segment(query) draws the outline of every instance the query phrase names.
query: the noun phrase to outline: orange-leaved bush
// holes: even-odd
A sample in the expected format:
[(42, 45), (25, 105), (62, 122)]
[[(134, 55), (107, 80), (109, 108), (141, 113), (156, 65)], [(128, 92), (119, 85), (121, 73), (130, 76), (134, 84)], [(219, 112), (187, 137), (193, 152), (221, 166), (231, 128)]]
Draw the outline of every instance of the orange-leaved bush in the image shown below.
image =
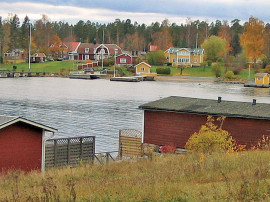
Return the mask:
[[(225, 130), (221, 128), (223, 123), (225, 119), (225, 117), (220, 117), (216, 119), (211, 116), (208, 116), (206, 124), (201, 126), (201, 128), (199, 132), (195, 132), (189, 139), (185, 146), (188, 150), (196, 151), (206, 153), (210, 153), (220, 151), (233, 151), (235, 147), (235, 142), (231, 135)], [(220, 126), (217, 125), (213, 122), (220, 122)]]

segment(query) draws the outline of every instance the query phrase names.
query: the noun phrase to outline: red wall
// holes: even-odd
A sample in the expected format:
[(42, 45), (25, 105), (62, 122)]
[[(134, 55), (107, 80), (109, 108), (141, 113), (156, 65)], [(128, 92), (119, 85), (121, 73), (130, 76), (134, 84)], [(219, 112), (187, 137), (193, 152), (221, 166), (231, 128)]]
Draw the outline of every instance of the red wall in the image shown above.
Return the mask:
[[(122, 64), (122, 65), (127, 64), (132, 64), (132, 58), (128, 55), (123, 55), (116, 57), (116, 63), (121, 65)], [(125, 58), (126, 59), (126, 63), (121, 63), (120, 62), (120, 58)]]
[[(189, 138), (194, 132), (198, 132), (201, 126), (205, 124), (208, 117), (203, 115), (198, 115), (178, 113), (169, 112), (153, 111), (145, 111), (144, 122), (144, 142), (153, 144), (158, 145), (168, 145), (172, 144), (180, 148), (184, 148), (185, 144)], [(270, 121), (265, 120), (261, 120), (238, 118), (229, 118), (227, 117), (224, 122), (222, 128), (227, 131), (236, 139), (237, 143), (241, 144), (245, 144), (249, 147), (256, 144), (263, 135), (270, 135)]]
[(36, 169), (41, 170), (42, 146), (42, 130), (34, 128), (22, 123), (17, 123), (0, 130), (0, 172), (4, 170), (15, 169), (20, 169), (26, 171), (34, 170)]

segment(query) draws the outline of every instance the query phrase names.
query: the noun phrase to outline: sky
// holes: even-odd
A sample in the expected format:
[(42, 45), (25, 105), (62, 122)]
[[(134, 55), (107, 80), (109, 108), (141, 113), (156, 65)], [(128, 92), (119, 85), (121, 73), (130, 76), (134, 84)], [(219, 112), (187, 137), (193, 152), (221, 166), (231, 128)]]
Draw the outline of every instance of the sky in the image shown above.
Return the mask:
[(177, 24), (186, 23), (187, 18), (191, 18), (191, 20), (197, 20), (211, 22), (218, 20), (225, 20), (230, 21), (234, 19), (239, 19), (243, 23), (247, 21), (252, 16), (261, 19), (266, 23), (270, 21), (269, 9), (270, 7), (270, 0), (47, 0), (0, 0), (0, 15), (3, 19), (7, 19), (11, 15), (17, 14), (22, 22), (26, 15), (30, 18), (31, 22), (40, 19), (43, 14), (47, 15), (51, 21), (60, 21), (67, 22), (71, 24), (76, 24), (79, 20), (103, 23), (113, 22), (118, 18), (121, 20), (131, 19), (132, 23), (137, 22), (140, 24), (144, 23), (149, 25), (153, 22), (161, 22), (165, 19), (168, 19), (170, 23), (175, 23)]

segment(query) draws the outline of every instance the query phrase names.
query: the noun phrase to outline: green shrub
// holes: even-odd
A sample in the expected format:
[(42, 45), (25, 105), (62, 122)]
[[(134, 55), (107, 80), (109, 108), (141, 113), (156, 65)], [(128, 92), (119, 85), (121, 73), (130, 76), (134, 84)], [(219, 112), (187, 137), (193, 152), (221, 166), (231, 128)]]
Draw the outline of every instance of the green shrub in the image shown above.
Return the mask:
[(156, 69), (156, 73), (159, 74), (163, 74), (170, 75), (171, 71), (172, 70), (168, 67), (164, 68), (165, 67), (160, 67)]
[(217, 63), (216, 62), (213, 66), (212, 64), (212, 71), (215, 73), (216, 77), (220, 77), (221, 75), (221, 64)]
[[(202, 126), (199, 132), (195, 132), (189, 139), (185, 146), (187, 149), (191, 150), (205, 153), (209, 153), (221, 151), (228, 151), (233, 150), (234, 146), (235, 146), (233, 138), (230, 135), (226, 130), (222, 130), (221, 127), (225, 118), (226, 117), (221, 117), (216, 119), (216, 121), (213, 117), (209, 116), (208, 116), (206, 124)], [(221, 126), (218, 126), (213, 123), (217, 121), (221, 121)]]
[(227, 71), (225, 75), (224, 76), (225, 78), (230, 79), (235, 79), (235, 75), (234, 75), (233, 71)]
[(106, 58), (105, 60), (104, 58), (103, 65), (105, 66), (109, 66), (114, 65), (114, 58)]
[(207, 62), (208, 66), (211, 66), (212, 64), (212, 60), (208, 60)]

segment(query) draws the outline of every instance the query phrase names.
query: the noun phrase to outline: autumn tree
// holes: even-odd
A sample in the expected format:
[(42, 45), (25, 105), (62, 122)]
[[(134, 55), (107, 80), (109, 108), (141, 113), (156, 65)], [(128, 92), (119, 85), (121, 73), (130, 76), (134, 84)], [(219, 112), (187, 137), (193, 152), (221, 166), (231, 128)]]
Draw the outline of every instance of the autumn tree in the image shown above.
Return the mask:
[(164, 50), (168, 49), (168, 48), (173, 46), (172, 43), (172, 39), (170, 30), (171, 30), (169, 22), (166, 18), (162, 23), (161, 27), (161, 31), (153, 34), (153, 44), (158, 46), (159, 49)]
[(256, 63), (258, 59), (263, 57), (264, 45), (265, 41), (264, 40), (264, 29), (265, 31), (264, 23), (263, 21), (258, 19), (259, 18), (250, 17), (248, 22), (244, 28), (244, 33), (240, 36), (241, 44), (243, 47), (246, 54), (250, 61), (254, 63), (254, 68)]
[(207, 60), (216, 61), (220, 58), (224, 57), (224, 56), (226, 53), (226, 40), (216, 36), (211, 36), (203, 42), (202, 47), (205, 51)]
[(219, 37), (226, 40), (226, 50), (227, 54), (231, 49), (231, 46), (230, 45), (231, 41), (230, 28), (227, 21), (225, 20), (224, 20), (222, 25), (219, 27), (218, 36)]
[(52, 53), (57, 57), (61, 57), (62, 55), (63, 48), (62, 47), (62, 41), (58, 35), (56, 34), (55, 34), (53, 39), (52, 44), (50, 47), (50, 49), (51, 53)]

